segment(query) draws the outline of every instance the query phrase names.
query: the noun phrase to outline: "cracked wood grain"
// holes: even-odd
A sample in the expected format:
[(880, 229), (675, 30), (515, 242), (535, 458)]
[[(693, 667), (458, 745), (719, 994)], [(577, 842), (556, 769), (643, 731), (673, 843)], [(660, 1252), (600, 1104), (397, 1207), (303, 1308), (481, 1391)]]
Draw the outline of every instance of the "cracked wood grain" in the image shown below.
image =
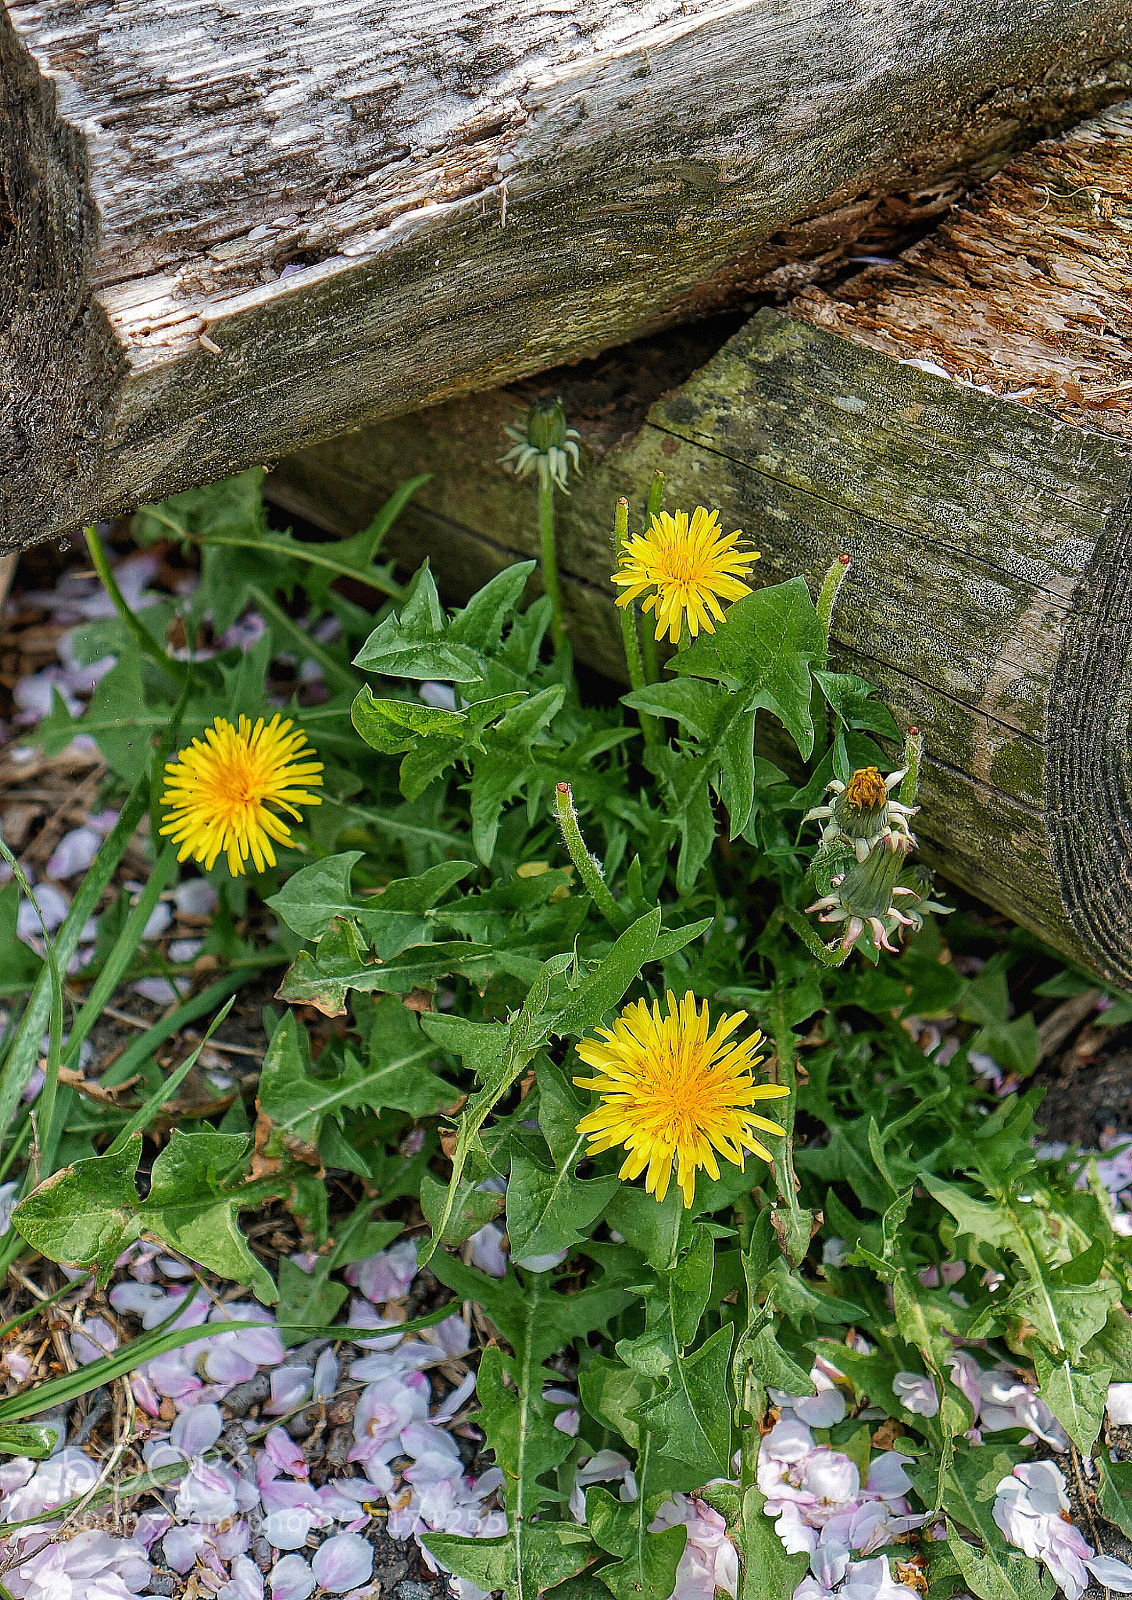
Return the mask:
[(883, 248), (911, 223), (940, 213), (1017, 148), (1128, 92), (1132, 0), (710, 0), (580, 0), (566, 8), (488, 0), (200, 0), (156, 8), (139, 0), (1, 0), (0, 38), (0, 545), (19, 546), (372, 420), (533, 372), (750, 294), (754, 287), (789, 289), (821, 276), (854, 250)]

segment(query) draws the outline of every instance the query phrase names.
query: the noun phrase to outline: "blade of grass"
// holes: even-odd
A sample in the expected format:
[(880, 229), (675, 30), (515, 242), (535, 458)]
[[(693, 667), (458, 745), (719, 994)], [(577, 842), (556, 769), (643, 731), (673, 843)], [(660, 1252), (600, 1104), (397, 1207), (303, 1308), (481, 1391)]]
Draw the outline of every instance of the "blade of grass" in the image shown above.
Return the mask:
[(92, 526), (84, 529), (84, 537), (96, 571), (120, 618), (138, 643), (141, 650), (178, 684), (187, 685), (191, 669), (185, 664), (173, 660), (128, 605), (114, 577), (96, 529)]
[[(93, 1510), (111, 1501), (124, 1501), (134, 1495), (152, 1491), (185, 1476), (187, 1468), (185, 1462), (173, 1462), (165, 1465), (146, 1469), (129, 1477), (107, 1485), (87, 1501), (85, 1509)], [(60, 1520), (81, 1506), (87, 1497), (81, 1495), (49, 1508), (31, 1518), (3, 1525), (5, 1539), (17, 1530)], [(0, 1583), (0, 1597), (8, 1593)]]
[(55, 946), (33, 895), (32, 888), (22, 867), (7, 845), (0, 839), (0, 854), (8, 863), (18, 884), (35, 910), (43, 935), (46, 964), (50, 979), (49, 1044), (43, 1085), (38, 1098), (39, 1134), (44, 1143), (43, 1154), (49, 1159), (48, 1147), (53, 1125), (60, 1066), (63, 1013), (62, 979)]
[(364, 680), (360, 674), (336, 660), (326, 648), (302, 629), (296, 622), (273, 601), (261, 586), (251, 585), (248, 592), (257, 609), (287, 640), (298, 656), (300, 665), (303, 659), (313, 660), (322, 668), (324, 676), (339, 683), (343, 688), (355, 694)]
[[(121, 1347), (111, 1355), (39, 1386), (35, 1390), (0, 1401), (0, 1424), (19, 1421), (62, 1404), (69, 1404), (81, 1396), (134, 1370), (159, 1356), (186, 1345), (226, 1333), (265, 1328), (263, 1323), (233, 1319), (180, 1328), (168, 1326), (185, 1308), (179, 1305), (165, 1324)], [(299, 1324), (276, 1324), (281, 1332), (302, 1333), (306, 1339), (324, 1337), (343, 1339), (360, 1332), (345, 1325)], [(446, 1304), (425, 1316), (397, 1325), (397, 1333), (408, 1334), (433, 1326), (453, 1313), (451, 1305)]]
[[(180, 1005), (131, 1042), (100, 1078), (102, 1087), (110, 1088), (122, 1083), (134, 1075), (153, 1055), (161, 1044), (185, 1026), (211, 1010), (235, 991), (244, 980), (247, 973), (242, 969), (230, 973)], [(278, 963), (282, 965), (286, 958), (281, 956)]]
[[(80, 932), (95, 909), (147, 809), (149, 780), (143, 773), (135, 784), (115, 826), (95, 858), (56, 937), (55, 946), (58, 963), (64, 971), (78, 945)], [(41, 1039), (47, 1025), (51, 1003), (49, 967), (45, 963), (18, 1028), (12, 1039), (0, 1078), (0, 1129), (8, 1127), (34, 1069)]]
[(73, 1023), (61, 1065), (72, 1069), (78, 1059), (82, 1043), (91, 1031), (126, 971), (164, 888), (176, 865), (177, 845), (170, 843), (163, 850), (148, 879), (144, 889), (128, 916), (86, 999)]

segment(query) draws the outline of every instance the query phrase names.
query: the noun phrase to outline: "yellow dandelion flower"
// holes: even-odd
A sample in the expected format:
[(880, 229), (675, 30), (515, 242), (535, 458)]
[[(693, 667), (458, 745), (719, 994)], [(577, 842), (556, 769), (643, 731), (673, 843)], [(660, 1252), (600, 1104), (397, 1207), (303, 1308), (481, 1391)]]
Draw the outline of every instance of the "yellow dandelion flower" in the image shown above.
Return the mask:
[(305, 741), (305, 734), (276, 713), (269, 724), (240, 715), (238, 728), (220, 716), (205, 732), (205, 742), (196, 739), (165, 767), (166, 787), (160, 802), (170, 810), (160, 832), (180, 845), (178, 860), (195, 859), (209, 870), (223, 851), (233, 877), (244, 874), (249, 855), (258, 871), (276, 863), (271, 840), (285, 843), (292, 837), (288, 825), (267, 807), (272, 804), (301, 822), (297, 804), (317, 805), (322, 802), (306, 786), (321, 786), (323, 767)]
[(785, 1087), (753, 1083), (750, 1074), (763, 1058), (755, 1054), (763, 1039), (758, 1030), (741, 1044), (730, 1037), (746, 1018), (742, 1012), (721, 1018), (710, 1035), (707, 1001), (699, 1012), (693, 992), (688, 992), (680, 1003), (669, 990), (665, 1017), (658, 1002), (637, 1001), (625, 1007), (611, 1029), (598, 1029), (599, 1038), (584, 1038), (577, 1050), (584, 1064), (595, 1069), (595, 1078), (574, 1078), (574, 1083), (598, 1092), (602, 1103), (579, 1122), (577, 1132), (590, 1135), (589, 1155), (623, 1144), (628, 1153), (618, 1176), (634, 1180), (647, 1166), (646, 1189), (663, 1201), (675, 1165), (686, 1208), (692, 1205), (697, 1168), (704, 1167), (713, 1179), (720, 1177), (715, 1150), (742, 1169), (746, 1150), (771, 1163), (772, 1155), (753, 1135), (755, 1130), (781, 1136), (783, 1128), (749, 1109), (756, 1101), (783, 1098), (788, 1092)]
[(690, 518), (685, 511), (655, 515), (644, 535), (634, 535), (624, 544), (613, 582), (624, 589), (616, 603), (623, 608), (652, 588), (641, 609), (656, 613), (655, 637), (660, 640), (667, 629), (671, 643), (677, 644), (685, 615), (691, 637), (695, 638), (701, 628), (714, 633), (713, 619), (724, 621), (720, 600), (734, 601), (751, 592), (748, 584), (743, 581), (760, 552), (740, 552), (734, 548), (741, 535), (738, 529), (725, 537), (718, 525), (718, 514), (698, 507)]

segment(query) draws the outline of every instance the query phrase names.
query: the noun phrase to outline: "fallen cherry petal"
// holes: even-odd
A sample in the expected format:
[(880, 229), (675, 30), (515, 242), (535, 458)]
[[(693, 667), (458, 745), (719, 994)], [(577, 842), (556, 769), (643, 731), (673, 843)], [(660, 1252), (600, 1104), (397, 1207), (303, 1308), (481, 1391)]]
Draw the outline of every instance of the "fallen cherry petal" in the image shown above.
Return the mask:
[(319, 1584), (330, 1593), (343, 1594), (365, 1581), (372, 1574), (373, 1560), (373, 1549), (366, 1539), (355, 1533), (341, 1533), (331, 1537), (320, 1546), (312, 1559), (312, 1569)]
[(293, 1553), (284, 1556), (273, 1566), (269, 1574), (269, 1581), (273, 1600), (307, 1600), (316, 1586), (316, 1580), (310, 1566), (303, 1557)]

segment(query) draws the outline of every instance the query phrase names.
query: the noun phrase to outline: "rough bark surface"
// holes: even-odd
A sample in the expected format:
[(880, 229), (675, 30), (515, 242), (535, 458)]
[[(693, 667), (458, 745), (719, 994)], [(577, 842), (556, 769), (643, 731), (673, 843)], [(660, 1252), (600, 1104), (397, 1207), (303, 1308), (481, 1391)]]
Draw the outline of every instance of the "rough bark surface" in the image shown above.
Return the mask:
[(4, 0), (0, 7), (0, 544), (22, 544), (375, 418), (541, 369), (766, 285), (792, 286), (949, 203), (961, 183), (988, 175), (1016, 148), (1128, 92), (1132, 0), (681, 0), (580, 0), (566, 9), (446, 0), (196, 0), (157, 9), (134, 0)]
[[(618, 494), (640, 509), (655, 468), (666, 473), (668, 506), (714, 506), (764, 552), (758, 575), (769, 583), (801, 571), (813, 582), (843, 550), (854, 561), (833, 621), (836, 662), (880, 684), (899, 721), (923, 728), (929, 754), (919, 829), (926, 852), (947, 874), (1109, 979), (1132, 982), (1132, 804), (1128, 744), (1132, 633), (1125, 596), (1132, 581), (1131, 450), (1123, 441), (1085, 431), (904, 364), (799, 321), (764, 310), (683, 385), (651, 406), (644, 427), (618, 438), (653, 370), (646, 356), (639, 377), (610, 354), (603, 405), (600, 372), (561, 373), (553, 378), (592, 450), (559, 513), (566, 599), (578, 656), (618, 677), (624, 673), (612, 604), (610, 523)], [(359, 432), (281, 463), (268, 488), (279, 502), (336, 531), (353, 531), (409, 472), (434, 472), (399, 529), (397, 549), (413, 565), (427, 552), (453, 592), (466, 592), (507, 562), (537, 550), (534, 490), (507, 481), (497, 463), (503, 424), (514, 416), (517, 393), (499, 391)]]

